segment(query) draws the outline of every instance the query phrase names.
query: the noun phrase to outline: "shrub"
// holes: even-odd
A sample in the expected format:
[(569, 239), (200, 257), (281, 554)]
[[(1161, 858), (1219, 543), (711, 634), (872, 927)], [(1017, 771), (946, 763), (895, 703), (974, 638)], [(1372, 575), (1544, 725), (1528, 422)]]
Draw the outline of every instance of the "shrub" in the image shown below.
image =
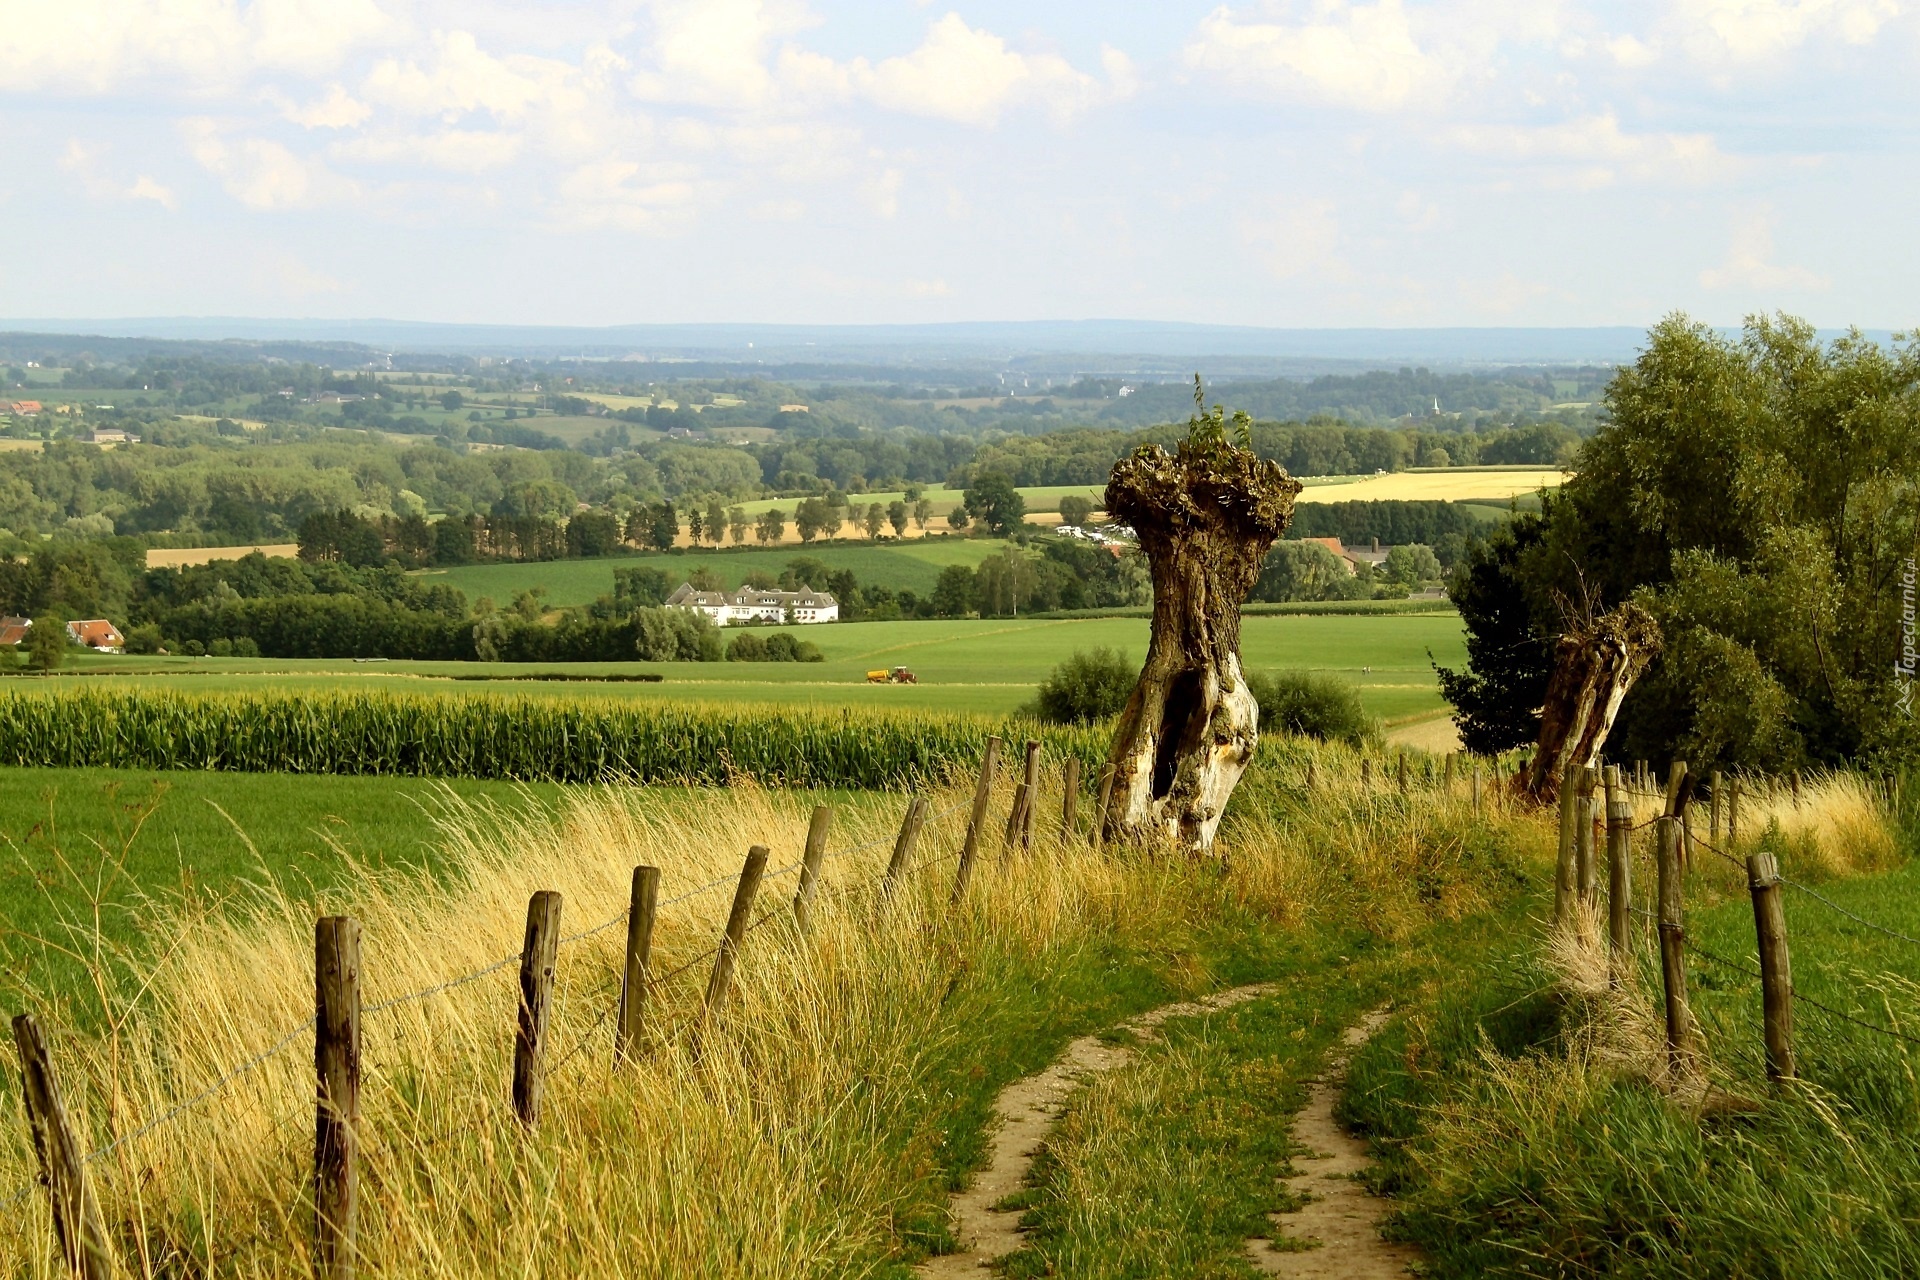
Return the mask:
[(680, 608), (639, 608), (633, 615), (637, 656), (643, 661), (717, 661), (724, 656), (723, 642), (711, 622), (705, 615)]
[(824, 662), (824, 655), (813, 642), (799, 639), (788, 632), (777, 632), (764, 638), (749, 633), (739, 635), (727, 646), (726, 657), (733, 661), (809, 662)]
[(1039, 688), (1036, 701), (1037, 714), (1044, 720), (1055, 724), (1086, 723), (1115, 714), (1123, 709), (1136, 683), (1138, 673), (1123, 652), (1100, 647), (1087, 651), (1078, 651), (1056, 667)]
[(767, 641), (761, 637), (750, 633), (744, 633), (736, 636), (729, 644), (726, 653), (727, 659), (731, 661), (765, 661), (767, 657)]
[(42, 617), (34, 620), (25, 641), (29, 664), (37, 670), (49, 671), (59, 667), (67, 656), (68, 640), (63, 621), (53, 617)]
[(1359, 746), (1380, 736), (1378, 723), (1366, 713), (1356, 690), (1340, 678), (1301, 671), (1286, 671), (1249, 677), (1248, 684), (1258, 702), (1261, 728), (1327, 740), (1336, 740)]
[(131, 628), (125, 634), (124, 652), (131, 655), (149, 655), (159, 653), (164, 646), (164, 642), (161, 628), (156, 624), (151, 623)]

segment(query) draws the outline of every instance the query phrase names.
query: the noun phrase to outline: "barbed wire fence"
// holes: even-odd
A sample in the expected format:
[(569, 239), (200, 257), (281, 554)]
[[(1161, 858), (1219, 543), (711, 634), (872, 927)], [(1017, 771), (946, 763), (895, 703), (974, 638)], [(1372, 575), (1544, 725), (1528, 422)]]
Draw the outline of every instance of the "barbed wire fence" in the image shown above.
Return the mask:
[[(139, 1126), (79, 1156), (76, 1169), (64, 1172), (44, 1166), (39, 1176), (0, 1196), (0, 1219), (24, 1232), (26, 1215), (11, 1212), (43, 1187), (58, 1195), (58, 1179), (83, 1176), (84, 1170), (177, 1123), (288, 1052), (310, 1032), (318, 1034), (322, 1017), (317, 1013), (279, 1035), (267, 1047), (220, 1072), (211, 1082)], [(361, 1022), (460, 989), (528, 960), (524, 948), (450, 978), (360, 1007)], [(909, 879), (937, 865), (967, 858), (985, 830), (969, 830), (967, 848), (931, 853), (895, 868), (878, 884), (852, 882), (813, 896), (818, 902), (841, 901), (875, 892), (890, 897), (897, 880)], [(542, 1069), (554, 1076), (578, 1058), (611, 1023), (620, 1004), (602, 999), (601, 1013)], [(715, 959), (730, 945), (724, 935), (721, 941), (646, 979), (649, 992), (663, 991), (678, 978)], [(656, 912), (726, 888), (739, 889), (742, 871), (721, 874), (654, 904)], [(977, 805), (996, 779), (984, 770), (976, 793), (921, 816), (920, 826), (936, 828), (957, 813)], [(816, 877), (826, 861), (847, 859), (897, 840), (897, 836), (882, 834), (844, 848), (822, 848), (814, 867)], [(555, 940), (555, 950), (581, 942), (629, 922), (630, 906), (599, 923)], [(791, 906), (775, 906), (760, 913), (744, 930), (750, 934), (791, 913)], [(806, 867), (803, 858), (762, 874), (760, 885), (798, 874)], [(680, 1042), (699, 1021), (698, 1016), (680, 1019), (666, 1043)], [(67, 1116), (29, 1115), (36, 1129), (51, 1122), (66, 1128)], [(55, 1025), (56, 1035), (75, 1040), (86, 1038)], [(999, 741), (992, 738), (986, 763), (992, 762)], [(305, 1102), (289, 1114), (295, 1118), (305, 1113)], [(923, 802), (913, 797), (908, 812)], [(290, 1121), (283, 1116), (276, 1130)]]

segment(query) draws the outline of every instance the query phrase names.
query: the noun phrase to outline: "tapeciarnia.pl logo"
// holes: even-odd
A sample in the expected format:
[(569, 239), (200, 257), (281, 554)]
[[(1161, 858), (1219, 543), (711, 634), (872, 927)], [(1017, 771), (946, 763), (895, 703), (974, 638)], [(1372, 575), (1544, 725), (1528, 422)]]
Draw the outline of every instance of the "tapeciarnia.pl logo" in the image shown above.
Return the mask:
[(1920, 675), (1920, 625), (1916, 621), (1916, 593), (1920, 580), (1920, 571), (1915, 558), (1907, 558), (1902, 582), (1901, 647), (1895, 668), (1896, 678), (1900, 680), (1900, 703), (1908, 715), (1914, 714), (1916, 677)]

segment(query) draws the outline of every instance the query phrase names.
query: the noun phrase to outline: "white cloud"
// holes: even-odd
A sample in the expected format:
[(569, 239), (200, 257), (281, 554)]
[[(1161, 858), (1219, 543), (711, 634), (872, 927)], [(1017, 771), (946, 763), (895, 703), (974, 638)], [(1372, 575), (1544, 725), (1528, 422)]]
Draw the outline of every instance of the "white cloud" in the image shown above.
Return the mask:
[(634, 76), (630, 86), (637, 96), (649, 101), (685, 102), (737, 108), (756, 108), (774, 96), (778, 87), (769, 63), (774, 44), (817, 23), (804, 5), (773, 0), (655, 0), (652, 6), (654, 66)]
[(898, 168), (890, 168), (872, 177), (863, 183), (862, 190), (868, 203), (877, 215), (890, 220), (897, 214), (899, 206), (898, 196), (903, 182), (903, 174)]
[(1693, 133), (1627, 134), (1611, 111), (1541, 126), (1463, 125), (1444, 132), (1443, 139), (1453, 146), (1509, 162), (1536, 175), (1541, 185), (1592, 189), (1611, 185), (1622, 178), (1696, 184), (1714, 181), (1732, 170), (1736, 162), (1719, 151), (1712, 135)]
[(1702, 285), (1712, 290), (1743, 289), (1771, 292), (1784, 290), (1825, 291), (1831, 287), (1831, 278), (1803, 267), (1777, 264), (1773, 232), (1774, 218), (1770, 210), (1764, 208), (1738, 218), (1732, 233), (1726, 261), (1720, 266), (1703, 270), (1698, 277)]
[(1266, 96), (1374, 111), (1395, 110), (1416, 99), (1443, 92), (1458, 73), (1421, 48), (1399, 0), (1380, 0), (1372, 5), (1351, 5), (1332, 0), (1319, 9), (1316, 20), (1297, 24), (1257, 20), (1222, 6), (1203, 19), (1182, 57), (1190, 72), (1218, 78), (1239, 89)]
[(1670, 24), (1689, 54), (1702, 62), (1751, 62), (1775, 58), (1818, 36), (1836, 36), (1846, 43), (1861, 44), (1873, 40), (1882, 25), (1900, 14), (1896, 0), (1677, 0)]
[(255, 0), (248, 5), (223, 0), (0, 0), (0, 89), (15, 92), (44, 89), (59, 93), (125, 93), (133, 84), (167, 80), (194, 94), (204, 94), (263, 73), (320, 74), (339, 65), (352, 51), (393, 34), (398, 26), (371, 0)]
[(1112, 81), (1106, 86), (1054, 54), (1020, 54), (993, 32), (969, 27), (957, 13), (949, 12), (931, 26), (921, 45), (912, 52), (871, 64), (857, 58), (847, 69), (847, 81), (857, 93), (885, 109), (976, 125), (992, 125), (1009, 107), (1039, 105), (1059, 119), (1068, 118), (1131, 87), (1133, 74), (1125, 55), (1109, 50), (1106, 59)]
[(326, 94), (301, 108), (283, 99), (282, 114), (292, 122), (308, 128), (346, 129), (358, 126), (366, 122), (373, 114), (370, 106), (353, 98), (344, 87), (337, 83), (330, 86)]
[(337, 181), (309, 161), (303, 160), (282, 144), (261, 137), (229, 140), (212, 120), (197, 118), (183, 121), (180, 129), (196, 162), (220, 179), (226, 192), (250, 208), (264, 210), (303, 207), (332, 192)]
[[(480, 49), (472, 32), (456, 31), (435, 34), (433, 56), (425, 66), (415, 59), (387, 58), (374, 67), (365, 80), (362, 92), (371, 101), (409, 115), (451, 118), (481, 110), (502, 119), (517, 119), (545, 95), (545, 85), (519, 68)], [(512, 59), (523, 64), (542, 60)]]
[(148, 175), (140, 175), (127, 185), (107, 174), (102, 163), (108, 153), (104, 145), (86, 143), (76, 138), (70, 140), (58, 163), (59, 169), (75, 178), (90, 197), (100, 200), (148, 200), (170, 211), (178, 209), (178, 201), (174, 192)]
[(638, 162), (612, 159), (579, 166), (559, 184), (555, 213), (564, 223), (583, 228), (610, 228), (653, 233), (675, 230), (698, 194), (694, 183), (681, 171), (646, 172)]

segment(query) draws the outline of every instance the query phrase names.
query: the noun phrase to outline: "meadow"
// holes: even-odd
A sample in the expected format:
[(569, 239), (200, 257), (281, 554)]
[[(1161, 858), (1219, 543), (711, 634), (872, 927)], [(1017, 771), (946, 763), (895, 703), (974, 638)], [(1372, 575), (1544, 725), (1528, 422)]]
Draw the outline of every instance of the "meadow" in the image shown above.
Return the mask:
[[(313, 916), (346, 910), (360, 919), (365, 940), (361, 1270), (366, 1275), (903, 1276), (917, 1258), (950, 1248), (945, 1196), (980, 1158), (990, 1099), (1002, 1084), (1052, 1059), (1066, 1039), (1172, 998), (1245, 982), (1284, 979), (1285, 990), (1245, 1013), (1279, 1035), (1260, 1067), (1207, 1077), (1239, 1087), (1239, 1104), (1208, 1123), (1268, 1127), (1313, 1073), (1340, 1020), (1429, 967), (1459, 939), (1501, 937), (1513, 924), (1515, 869), (1537, 859), (1544, 826), (1523, 815), (1471, 811), (1459, 790), (1430, 804), (1413, 840), (1381, 821), (1404, 802), (1352, 790), (1353, 760), (1337, 751), (1275, 742), (1222, 829), (1226, 862), (1097, 853), (1045, 822), (1033, 857), (986, 857), (956, 910), (947, 901), (967, 787), (935, 790), (923, 861), (884, 908), (872, 891), (904, 799), (899, 793), (841, 797), (809, 932), (787, 923), (793, 861), (813, 796), (743, 787), (679, 796), (628, 788), (573, 789), (512, 810), (447, 803), (431, 841), (434, 875), (343, 858), (325, 882), (236, 884), (224, 896), (169, 895), (135, 908), (137, 943), (89, 953), (89, 979), (64, 990), (12, 993), (51, 1025), (62, 1086), (86, 1147), (128, 1138), (90, 1168), (116, 1250), (135, 1275), (218, 1272), (279, 1275), (308, 1267), (309, 1218), (300, 1197), (311, 1155), (312, 1078), (299, 1023), (312, 1011)], [(528, 893), (558, 889), (565, 912), (545, 1099), (537, 1131), (521, 1129), (507, 1105), (501, 1046), (511, 1038), (514, 969), (488, 967), (518, 949)], [(1123, 1231), (1109, 1242), (1133, 1265), (1073, 1274), (1198, 1274), (1190, 1260), (1241, 1248), (1220, 1219), (1176, 1212), (1196, 1196), (1231, 1199), (1232, 1221), (1256, 1222), (1278, 1200), (1270, 1176), (1214, 1186), (1215, 1165), (1163, 1163), (1149, 1231)], [(619, 930), (632, 863), (659, 865), (664, 878), (646, 1026), (635, 1058), (613, 1071), (607, 1016)], [(0, 1199), (22, 1207), (0, 1219), (0, 1276), (53, 1277), (60, 1267), (16, 1096), (0, 1095)], [(752, 841), (774, 850), (758, 928), (747, 939), (727, 1013), (692, 1032), (707, 946), (726, 910), (729, 879)], [(1303, 805), (1301, 771), (1309, 759), (1340, 788)], [(1011, 797), (1004, 774), (988, 814), (995, 830)], [(233, 1063), (264, 1053), (256, 1067), (226, 1079)]]
[[(1028, 702), (1054, 666), (1075, 651), (1105, 646), (1144, 660), (1150, 623), (1145, 617), (1049, 619), (984, 619), (841, 623), (789, 628), (823, 650), (822, 663), (593, 663), (528, 665), (499, 663), (99, 656), (78, 659), (67, 673), (47, 678), (19, 676), (11, 687), (29, 691), (41, 683), (133, 685), (197, 692), (256, 690), (373, 690), (607, 698), (642, 702), (785, 706), (831, 712), (846, 707), (1009, 714)], [(1457, 667), (1464, 661), (1464, 633), (1457, 613), (1366, 615), (1247, 616), (1242, 625), (1243, 658), (1248, 671), (1300, 668), (1335, 674), (1354, 685), (1369, 713), (1391, 723), (1434, 717), (1444, 708), (1430, 661)], [(557, 670), (570, 675), (660, 673), (660, 683), (514, 682), (513, 675)], [(868, 685), (867, 671), (906, 664), (919, 677), (916, 685)], [(530, 568), (606, 566), (603, 562), (563, 562)], [(501, 679), (455, 679), (480, 675)]]

